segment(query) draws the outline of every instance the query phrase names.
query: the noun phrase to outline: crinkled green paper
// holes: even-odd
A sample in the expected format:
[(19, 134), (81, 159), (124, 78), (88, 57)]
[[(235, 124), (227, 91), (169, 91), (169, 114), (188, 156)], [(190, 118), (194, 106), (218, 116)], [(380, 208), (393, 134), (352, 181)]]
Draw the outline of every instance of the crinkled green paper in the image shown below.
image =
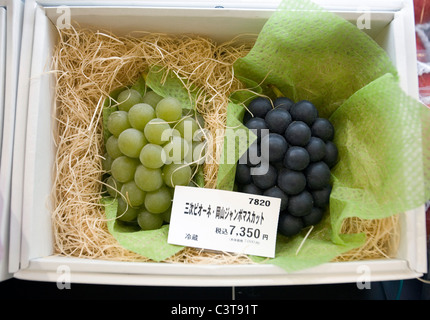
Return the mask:
[(429, 158), (430, 148), (428, 135), (424, 135), (423, 126), (430, 129), (430, 110), (407, 95), (399, 88), (398, 81), (390, 74), (386, 74), (355, 93), (333, 113), (330, 119), (337, 131), (335, 141), (340, 151), (340, 162), (332, 171), (334, 187), (331, 197), (330, 211), (333, 228), (333, 241), (342, 242), (339, 233), (343, 219), (355, 216), (365, 219), (381, 219), (419, 207), (429, 198)]
[[(240, 119), (242, 119), (244, 114), (245, 109), (241, 105), (230, 103), (227, 108), (226, 131), (225, 130), (223, 150), (218, 171), (216, 188), (224, 190), (234, 190), (236, 166), (239, 157), (245, 153), (249, 147), (256, 139), (256, 135), (246, 128)], [(234, 160), (227, 158), (234, 155)], [(234, 149), (234, 153), (230, 151)]]
[(147, 231), (139, 230), (122, 223), (116, 219), (117, 215), (117, 200), (107, 197), (102, 199), (102, 203), (105, 207), (105, 215), (107, 219), (107, 225), (109, 231), (123, 248), (142, 255), (143, 256), (155, 261), (162, 261), (174, 255), (183, 249), (183, 247), (169, 244), (167, 243), (168, 235), (168, 225), (164, 225), (160, 229)]
[[(332, 13), (326, 12), (310, 1), (300, 0), (282, 1), (279, 8), (270, 18), (259, 35), (255, 45), (249, 54), (235, 63), (235, 75), (249, 83), (259, 83), (262, 93), (273, 97), (272, 84), (287, 96), (296, 101), (307, 99), (317, 106), (320, 116), (329, 118), (334, 125), (336, 133), (334, 141), (339, 148), (339, 163), (332, 170), (333, 189), (325, 220), (315, 227), (308, 236), (306, 228), (301, 234), (291, 238), (278, 236), (275, 259), (253, 257), (254, 261), (275, 264), (289, 271), (299, 270), (330, 261), (341, 254), (364, 244), (365, 234), (344, 235), (339, 233), (343, 220), (349, 217), (359, 217), (363, 219), (378, 219), (387, 217), (419, 207), (430, 197), (429, 178), (429, 155), (430, 149), (428, 135), (423, 134), (423, 128), (429, 128), (429, 110), (416, 100), (409, 97), (400, 88), (396, 71), (385, 51), (355, 25)], [(227, 165), (220, 165), (223, 181), (234, 178), (234, 171)], [(234, 97), (234, 102), (247, 104), (250, 98), (236, 93)]]
[(146, 83), (148, 87), (159, 95), (165, 97), (169, 96), (174, 97), (180, 101), (182, 105), (183, 109), (190, 110), (195, 110), (195, 103), (196, 99), (195, 96), (197, 93), (197, 89), (187, 90), (183, 84), (184, 79), (181, 80), (178, 76), (170, 71), (166, 73), (166, 70), (159, 66), (152, 66), (148, 72), (145, 77)]
[(296, 101), (304, 99), (311, 101), (319, 107), (320, 116), (327, 117), (355, 92), (386, 73), (397, 74), (396, 70), (385, 51), (374, 41), (354, 24), (349, 22), (333, 13), (323, 10), (311, 1), (305, 0), (284, 0), (273, 14), (264, 26), (258, 37), (257, 42), (249, 54), (235, 63), (235, 75), (244, 78), (260, 83), (264, 81), (262, 86), (265, 93), (270, 95), (270, 90), (266, 86), (270, 84), (274, 85), (287, 96)]

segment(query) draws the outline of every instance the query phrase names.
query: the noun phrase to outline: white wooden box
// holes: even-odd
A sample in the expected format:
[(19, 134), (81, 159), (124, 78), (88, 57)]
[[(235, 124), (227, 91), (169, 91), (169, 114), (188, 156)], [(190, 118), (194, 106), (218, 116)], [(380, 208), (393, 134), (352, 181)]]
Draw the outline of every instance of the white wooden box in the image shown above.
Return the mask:
[[(83, 25), (94, 25), (121, 34), (136, 30), (172, 33), (194, 32), (198, 30), (202, 35), (209, 36), (219, 41), (228, 40), (240, 33), (257, 33), (277, 7), (280, 1), (164, 1), (46, 1), (28, 0), (25, 7), (24, 23), (17, 110), (11, 204), (9, 266), (9, 271), (15, 278), (48, 281), (58, 281), (64, 266), (71, 272), (71, 282), (132, 285), (177, 286), (242, 286), (316, 284), (350, 282), (359, 281), (363, 264), (370, 273), (372, 281), (404, 279), (419, 277), (426, 272), (426, 239), (424, 206), (401, 216), (401, 242), (397, 257), (393, 259), (339, 263), (328, 263), (298, 272), (291, 273), (272, 265), (191, 265), (175, 264), (119, 262), (60, 257), (53, 254), (49, 201), (55, 147), (52, 140), (53, 124), (54, 77), (48, 71), (53, 46), (57, 40), (56, 22), (59, 15), (57, 9), (62, 5), (67, 6), (74, 20)], [(400, 75), (402, 88), (411, 96), (418, 98), (413, 2), (409, 0), (389, 1), (349, 1), (321, 0), (315, 2), (354, 23), (362, 13), (358, 8), (368, 8), (372, 14), (372, 28), (366, 31), (384, 48), (392, 59)]]

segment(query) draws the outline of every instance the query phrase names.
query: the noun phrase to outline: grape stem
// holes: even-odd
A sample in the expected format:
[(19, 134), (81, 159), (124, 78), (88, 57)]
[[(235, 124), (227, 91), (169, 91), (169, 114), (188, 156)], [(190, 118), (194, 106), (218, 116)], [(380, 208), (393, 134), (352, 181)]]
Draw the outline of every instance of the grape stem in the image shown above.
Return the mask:
[(268, 86), (275, 94), (278, 98), (280, 97), (284, 97), (283, 93), (274, 85), (273, 84), (269, 84)]
[(302, 247), (304, 243), (307, 239), (314, 228), (313, 224), (310, 229), (308, 231), (306, 235), (300, 244), (297, 250), (296, 251), (295, 255), (297, 256)]

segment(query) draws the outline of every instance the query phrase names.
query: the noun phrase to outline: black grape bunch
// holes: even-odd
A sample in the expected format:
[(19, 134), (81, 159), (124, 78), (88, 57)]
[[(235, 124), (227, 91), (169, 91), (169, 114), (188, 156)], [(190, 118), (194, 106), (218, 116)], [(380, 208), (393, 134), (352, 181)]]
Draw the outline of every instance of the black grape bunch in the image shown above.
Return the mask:
[[(334, 128), (328, 119), (319, 117), (318, 110), (311, 102), (304, 100), (295, 103), (287, 97), (279, 97), (273, 101), (264, 97), (257, 97), (251, 101), (243, 120), (244, 125), (257, 135), (257, 139), (238, 162), (235, 181), (239, 192), (281, 198), (281, 204), (278, 228), (278, 232), (286, 237), (297, 235), (303, 228), (318, 224), (322, 219), (328, 205), (332, 189), (331, 180), (331, 170), (336, 164), (338, 160), (338, 149), (333, 142), (334, 134)], [(268, 161), (268, 168), (266, 174), (252, 174), (252, 168), (257, 169), (264, 161)]]

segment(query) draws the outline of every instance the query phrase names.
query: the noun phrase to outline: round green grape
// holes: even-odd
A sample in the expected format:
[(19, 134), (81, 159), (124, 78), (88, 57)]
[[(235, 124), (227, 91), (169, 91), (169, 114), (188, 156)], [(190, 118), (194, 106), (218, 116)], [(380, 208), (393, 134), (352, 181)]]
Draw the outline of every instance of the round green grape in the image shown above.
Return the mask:
[(175, 163), (180, 163), (188, 155), (190, 148), (189, 144), (186, 140), (181, 137), (177, 137), (175, 136), (171, 138), (171, 139), (163, 148), (165, 152), (166, 158), (165, 162), (166, 164)]
[(148, 192), (145, 198), (145, 202), (144, 204), (146, 209), (150, 212), (155, 214), (159, 214), (162, 213), (167, 210), (171, 206), (172, 198), (171, 194), (169, 190), (166, 186), (162, 186), (162, 187), (154, 191), (150, 192)]
[(140, 103), (144, 100), (143, 99), (140, 93), (136, 90), (127, 88), (119, 94), (117, 99), (118, 105), (118, 110), (128, 112), (133, 105)]
[(137, 166), (139, 165), (139, 161), (137, 159), (126, 157), (128, 156), (121, 156), (113, 160), (111, 167), (111, 173), (114, 178), (118, 181), (124, 183), (133, 180)]
[(170, 187), (180, 186), (184, 186), (188, 185), (191, 179), (192, 173), (191, 166), (184, 164), (178, 164), (172, 163), (163, 167), (163, 180), (166, 185)]
[(181, 104), (179, 100), (173, 97), (167, 97), (159, 101), (155, 109), (156, 115), (157, 117), (162, 119), (168, 122), (174, 122), (180, 119), (182, 115), (182, 108)]
[(123, 184), (121, 188), (121, 193), (122, 195), (132, 207), (136, 207), (141, 206), (144, 202), (146, 192), (140, 189), (133, 180)]
[(118, 147), (123, 154), (129, 157), (134, 158), (138, 158), (142, 149), (147, 142), (144, 133), (136, 129), (132, 128), (128, 128), (121, 133), (118, 138)]
[(143, 131), (147, 123), (151, 120), (155, 118), (155, 112), (154, 108), (150, 105), (146, 103), (139, 103), (130, 108), (128, 115), (129, 121), (132, 127), (137, 129)]
[(174, 137), (179, 137), (180, 139), (181, 135), (180, 133), (177, 129), (173, 128), (169, 129), (171, 130), (165, 130), (167, 131), (163, 133), (163, 137), (162, 138), (165, 143), (169, 141)]
[(163, 180), (162, 173), (161, 169), (154, 169), (148, 168), (140, 164), (137, 168), (134, 176), (134, 180), (138, 187), (144, 191), (148, 192), (156, 190), (163, 185)]
[(155, 230), (160, 229), (163, 223), (163, 219), (161, 215), (155, 214), (152, 213), (146, 210), (143, 210), (139, 212), (137, 216), (137, 220), (138, 224), (142, 230), (146, 230), (146, 231), (151, 230)]
[(106, 189), (109, 195), (114, 198), (118, 196), (120, 191), (123, 184), (117, 181), (112, 177), (114, 176), (109, 176), (105, 181), (106, 185)]
[(127, 203), (124, 199), (120, 198), (118, 198), (117, 217), (117, 219), (122, 221), (129, 222), (136, 220), (137, 217), (139, 212), (137, 208), (134, 208), (127, 204)]
[(107, 122), (107, 127), (110, 133), (111, 133), (116, 137), (118, 137), (120, 133), (126, 129), (131, 127), (128, 117), (128, 113), (124, 111), (113, 111), (109, 116)]
[(147, 91), (144, 96), (143, 98), (143, 102), (148, 104), (152, 106), (154, 108), (157, 106), (158, 102), (162, 100), (164, 98), (153, 91)]
[(159, 118), (155, 118), (151, 120), (150, 120), (145, 127), (144, 132), (146, 139), (151, 143), (161, 145), (166, 143), (171, 135), (171, 128), (169, 124), (164, 120)]
[(153, 144), (149, 143), (142, 148), (139, 158), (141, 162), (145, 167), (153, 169), (160, 168), (164, 165), (166, 157), (165, 152), (162, 146), (155, 144)]
[(106, 152), (102, 161), (102, 167), (105, 172), (109, 172), (111, 169), (111, 165), (113, 160)]
[(108, 154), (112, 159), (116, 159), (118, 157), (123, 155), (123, 154), (119, 148), (118, 145), (118, 139), (116, 136), (112, 135), (106, 140), (106, 142), (105, 147)]
[(193, 141), (194, 137), (194, 135), (199, 128), (199, 126), (197, 122), (194, 118), (188, 117), (183, 117), (183, 118), (179, 120), (175, 127), (180, 133), (183, 138), (188, 141)]

